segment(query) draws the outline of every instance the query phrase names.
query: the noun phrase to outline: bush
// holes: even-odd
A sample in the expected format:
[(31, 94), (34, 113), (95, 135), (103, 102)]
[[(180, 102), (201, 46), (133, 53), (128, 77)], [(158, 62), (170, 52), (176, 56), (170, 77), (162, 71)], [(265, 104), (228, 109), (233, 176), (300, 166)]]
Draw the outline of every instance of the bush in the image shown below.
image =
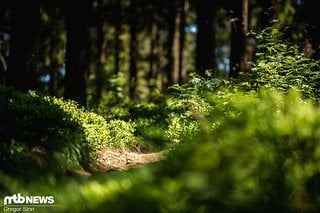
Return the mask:
[(44, 170), (53, 172), (78, 167), (82, 164), (83, 160), (82, 155), (87, 148), (84, 138), (83, 128), (70, 115), (72, 110), (77, 109), (73, 103), (59, 101), (53, 98), (41, 97), (34, 93), (26, 94), (19, 93), (9, 89), (0, 88), (0, 147), (1, 157), (0, 159), (1, 169), (7, 173), (19, 176), (24, 176), (30, 173), (36, 173), (34, 169)]
[[(215, 107), (202, 129), (202, 134), (192, 141), (186, 142), (167, 159), (157, 171), (146, 176), (145, 170), (140, 171), (140, 177), (144, 177), (144, 182), (139, 179), (131, 179), (128, 175), (126, 180), (120, 180), (116, 185), (120, 187), (126, 181), (126, 189), (117, 191), (113, 196), (104, 198), (104, 202), (96, 204), (89, 209), (100, 209), (107, 204), (117, 209), (121, 202), (126, 202), (131, 212), (137, 212), (141, 210), (138, 203), (146, 203), (144, 211), (164, 212), (292, 212), (303, 210), (310, 212), (317, 212), (320, 208), (320, 192), (318, 187), (320, 168), (320, 147), (318, 143), (320, 139), (320, 109), (310, 101), (301, 99), (300, 95), (295, 92), (291, 92), (286, 96), (278, 92), (272, 92), (263, 90), (257, 94), (253, 93), (245, 94), (222, 94), (217, 98), (211, 96), (209, 102)], [(104, 183), (98, 186), (103, 187), (109, 185)], [(136, 191), (140, 192), (138, 197)]]
[[(263, 90), (257, 94), (253, 93), (222, 94), (219, 98), (213, 96), (209, 102), (216, 106), (203, 128), (202, 133), (192, 142), (186, 142), (184, 148), (177, 153), (173, 153), (161, 173), (168, 176), (155, 181), (158, 185), (161, 181), (161, 191), (166, 189), (171, 192), (171, 199), (177, 199), (172, 203), (179, 203), (182, 212), (267, 212), (274, 211), (283, 212), (303, 210), (310, 212), (317, 212), (320, 208), (320, 191), (318, 187), (320, 170), (320, 118), (320, 108), (311, 101), (302, 99), (297, 92), (292, 91), (286, 96), (279, 93)], [(170, 208), (168, 204), (163, 203), (158, 206)], [(168, 189), (168, 182), (172, 187)]]
[[(76, 212), (102, 211), (131, 212), (266, 212), (317, 212), (320, 208), (319, 198), (320, 164), (320, 108), (311, 101), (302, 99), (296, 91), (289, 91), (288, 95), (273, 91), (263, 90), (256, 93), (234, 93), (222, 92), (215, 96), (211, 96), (207, 100), (214, 108), (204, 123), (200, 134), (191, 140), (185, 142), (177, 149), (158, 167), (152, 168), (144, 168), (123, 174), (119, 173), (107, 179), (99, 180), (92, 180), (81, 185), (73, 184), (68, 185), (69, 189), (77, 193), (72, 199), (60, 200), (64, 204), (61, 211), (68, 212), (71, 208)], [(71, 202), (84, 203), (84, 205), (75, 209)]]
[(133, 148), (133, 146), (138, 145), (134, 135), (136, 125), (135, 124), (131, 122), (127, 122), (120, 120), (112, 120), (107, 123), (107, 128), (109, 132), (110, 136), (110, 140), (109, 142), (111, 145), (111, 147), (118, 147), (123, 149), (127, 149), (129, 150)]
[(172, 94), (171, 98), (167, 99), (166, 106), (167, 114), (168, 116), (166, 120), (168, 124), (167, 129), (165, 133), (166, 138), (173, 144), (178, 144), (182, 141), (190, 140), (195, 134), (199, 133), (201, 123), (208, 114), (212, 111), (212, 107), (207, 101), (205, 97), (208, 95), (211, 95), (216, 91), (223, 86), (227, 84), (227, 81), (223, 81), (218, 79), (212, 78), (212, 74), (210, 72), (206, 72), (207, 77), (205, 78), (195, 74), (191, 73), (189, 77), (189, 81), (185, 84), (181, 86), (177, 85), (171, 87), (170, 90)]
[[(133, 136), (134, 126), (120, 121), (113, 121), (109, 123), (102, 117), (96, 114), (80, 108), (73, 102), (51, 97), (42, 96), (32, 92), (28, 94), (22, 94), (10, 89), (0, 88), (0, 149), (1, 155), (0, 159), (1, 169), (9, 174), (18, 175), (29, 173), (37, 174), (33, 169), (41, 171), (60, 172), (67, 169), (78, 168), (81, 166), (87, 167), (95, 157), (97, 149), (125, 147), (122, 148), (130, 148), (130, 141), (134, 141)], [(114, 132), (121, 127), (118, 126), (128, 126), (119, 135)]]
[[(245, 79), (247, 82), (250, 89), (256, 90), (262, 87), (273, 88), (286, 93), (293, 88), (302, 92), (303, 96), (307, 98), (319, 98), (320, 80), (320, 70), (319, 63), (316, 61), (305, 57), (298, 47), (298, 46), (286, 40), (283, 35), (278, 29), (268, 28), (257, 36), (258, 44), (253, 65), (252, 72)], [(243, 81), (241, 85), (245, 85)]]

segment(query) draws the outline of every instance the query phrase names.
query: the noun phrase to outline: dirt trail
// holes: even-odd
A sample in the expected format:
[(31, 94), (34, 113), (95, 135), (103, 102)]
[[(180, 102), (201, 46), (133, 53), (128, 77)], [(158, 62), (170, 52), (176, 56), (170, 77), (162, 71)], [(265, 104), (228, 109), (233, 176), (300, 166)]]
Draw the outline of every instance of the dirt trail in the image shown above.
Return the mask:
[(164, 153), (162, 152), (144, 154), (142, 153), (137, 153), (122, 151), (117, 151), (105, 150), (103, 151), (99, 151), (98, 153), (98, 157), (96, 161), (93, 166), (93, 170), (100, 172), (104, 172), (110, 170), (126, 170), (130, 168), (145, 164), (147, 164), (157, 162), (164, 159)]

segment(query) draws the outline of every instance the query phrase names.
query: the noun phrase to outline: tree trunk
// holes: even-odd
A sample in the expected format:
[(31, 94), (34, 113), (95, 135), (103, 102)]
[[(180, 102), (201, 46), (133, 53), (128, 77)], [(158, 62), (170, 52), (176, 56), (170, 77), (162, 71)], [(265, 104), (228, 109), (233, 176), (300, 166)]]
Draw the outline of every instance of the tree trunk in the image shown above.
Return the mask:
[(158, 24), (157, 24), (155, 20), (152, 24), (151, 29), (151, 40), (150, 61), (150, 66), (149, 79), (155, 79), (155, 85), (158, 91), (162, 91), (163, 87), (163, 72), (161, 60), (163, 53), (163, 43), (161, 38), (160, 31)]
[(162, 52), (164, 52), (163, 48), (164, 44), (162, 43), (164, 43), (159, 30), (156, 36), (157, 49), (156, 58), (156, 89), (157, 87), (158, 91), (162, 91), (163, 89), (163, 72), (162, 61), (161, 59), (164, 53)]
[(3, 53), (2, 54), (0, 50), (0, 85), (5, 85), (5, 78), (6, 80), (5, 76), (6, 78), (7, 66), (6, 61), (4, 56)]
[(250, 56), (246, 49), (246, 34), (248, 33), (249, 23), (248, 18), (249, 8), (249, 4), (248, 0), (241, 0), (234, 2), (234, 6), (232, 11), (231, 28), (231, 53), (230, 58), (231, 64), (230, 77), (236, 78), (241, 71), (246, 72), (250, 71), (250, 62), (249, 64)]
[(320, 42), (320, 23), (318, 19), (317, 20), (318, 7), (316, 6), (319, 2), (315, 0), (305, 0), (304, 3), (303, 12), (302, 16), (304, 20), (308, 25), (309, 34), (310, 40), (310, 44), (312, 45), (312, 49), (314, 49), (314, 53), (312, 57), (316, 59), (320, 59), (320, 48), (319, 50)]
[(121, 32), (121, 0), (117, 0), (116, 5), (116, 10), (117, 10), (115, 31), (115, 53), (114, 58), (115, 56), (115, 62), (114, 66), (115, 71), (114, 71), (117, 76), (120, 71), (120, 52), (121, 42), (120, 38)]
[(9, 63), (7, 79), (7, 85), (15, 88), (21, 91), (26, 91), (30, 89), (34, 90), (38, 88), (37, 57), (38, 49), (38, 35), (39, 31), (40, 9), (40, 0), (21, 1), (17, 0), (11, 0), (11, 37), (10, 48)]
[(49, 53), (50, 61), (49, 76), (50, 74), (49, 89), (49, 94), (53, 96), (54, 96), (57, 94), (58, 82), (57, 76), (58, 68), (59, 67), (58, 64), (55, 53), (55, 40), (52, 36), (50, 39), (50, 48)]
[(179, 61), (179, 84), (183, 84), (186, 83), (187, 79), (186, 60), (186, 51), (185, 47), (186, 35), (185, 27), (186, 29), (186, 20), (187, 14), (189, 7), (189, 0), (182, 0), (181, 5), (182, 3), (181, 7), (180, 20), (181, 18), (180, 25), (180, 29), (179, 27), (180, 34)]
[(7, 64), (6, 52), (5, 43), (4, 32), (8, 32), (9, 30), (9, 21), (7, 17), (5, 15), (9, 10), (9, 0), (5, 1), (0, 1), (0, 85), (5, 85), (6, 83), (6, 77), (8, 65)]
[(138, 53), (137, 28), (136, 24), (137, 22), (137, 16), (135, 11), (136, 7), (136, 0), (131, 0), (130, 5), (130, 64), (129, 79), (130, 83), (129, 84), (129, 95), (131, 99), (135, 99), (135, 94), (137, 79), (137, 61)]
[(273, 0), (260, 0), (259, 2), (262, 8), (261, 21), (261, 25), (262, 29), (267, 28), (265, 27), (270, 27), (272, 24), (272, 20), (274, 19), (274, 15)]
[(86, 104), (87, 77), (88, 70), (87, 63), (88, 59), (85, 57), (87, 56), (86, 51), (88, 51), (89, 39), (89, 21), (90, 13), (89, 13), (91, 5), (90, 6), (90, 1), (84, 1), (68, 0), (67, 27), (67, 36), (66, 59), (66, 68), (65, 85), (65, 89), (64, 98), (71, 99), (77, 101), (80, 105), (85, 106)]
[(106, 32), (105, 27), (104, 18), (102, 10), (102, 1), (100, 0), (98, 3), (99, 11), (99, 16), (97, 22), (97, 42), (96, 46), (97, 50), (96, 61), (97, 65), (95, 79), (95, 89), (94, 102), (99, 103), (102, 97), (103, 89), (103, 88), (105, 84), (104, 67), (106, 59), (106, 55), (105, 51), (106, 47), (105, 36)]
[(159, 30), (156, 21), (153, 21), (151, 25), (151, 29), (150, 38), (151, 42), (150, 43), (150, 48), (149, 65), (149, 73), (148, 77), (150, 79), (148, 80), (153, 79), (156, 77), (156, 57), (158, 49), (157, 44), (157, 35)]
[(181, 19), (180, 18), (179, 9), (180, 5), (178, 0), (173, 0), (170, 7), (169, 24), (168, 48), (168, 66), (167, 64), (168, 69), (167, 71), (168, 81), (169, 85), (178, 84), (179, 82), (179, 61), (180, 45), (180, 41), (181, 37), (180, 32)]
[(98, 20), (97, 33), (97, 51), (98, 49), (97, 55), (97, 59), (96, 57), (97, 63), (97, 67), (95, 79), (96, 88), (95, 93), (95, 100), (97, 103), (101, 100), (103, 91), (104, 83), (105, 85), (104, 74), (104, 66), (106, 58), (105, 51), (105, 41), (104, 37), (105, 35), (104, 24), (102, 20), (100, 20), (99, 22)]
[(196, 66), (197, 70), (200, 75), (204, 76), (206, 70), (210, 70), (214, 69), (215, 63), (215, 37), (214, 28), (215, 6), (215, 1), (211, 0), (202, 0), (196, 2), (197, 24), (198, 29), (196, 43)]
[(162, 91), (163, 89), (163, 70), (161, 58), (164, 53), (163, 48), (163, 42), (161, 36), (161, 35), (158, 30), (157, 38), (157, 42), (158, 50), (156, 56), (156, 87), (158, 91)]
[(0, 33), (0, 85), (5, 85), (5, 80), (7, 69), (7, 63), (5, 58), (5, 54), (3, 50), (4, 42), (4, 38), (1, 32)]

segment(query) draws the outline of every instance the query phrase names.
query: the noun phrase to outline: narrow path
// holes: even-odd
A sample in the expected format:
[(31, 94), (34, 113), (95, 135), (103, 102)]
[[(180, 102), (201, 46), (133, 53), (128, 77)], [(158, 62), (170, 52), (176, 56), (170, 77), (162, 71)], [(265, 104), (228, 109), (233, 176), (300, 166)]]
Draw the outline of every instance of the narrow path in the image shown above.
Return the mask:
[(122, 151), (117, 151), (105, 150), (103, 151), (99, 151), (97, 160), (93, 165), (93, 170), (97, 171), (98, 172), (104, 172), (110, 170), (126, 170), (130, 168), (135, 167), (139, 165), (154, 163), (164, 159), (164, 155), (163, 152), (151, 153), (145, 154), (141, 153), (137, 153)]

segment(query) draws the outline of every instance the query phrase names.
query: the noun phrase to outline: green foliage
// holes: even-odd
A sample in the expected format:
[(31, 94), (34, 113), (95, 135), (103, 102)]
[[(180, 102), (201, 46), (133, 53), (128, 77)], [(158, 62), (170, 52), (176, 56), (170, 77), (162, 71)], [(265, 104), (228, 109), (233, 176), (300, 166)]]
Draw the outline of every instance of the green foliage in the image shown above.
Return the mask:
[(135, 145), (134, 142), (136, 142), (134, 134), (136, 125), (133, 123), (127, 122), (120, 120), (112, 120), (108, 122), (107, 126), (106, 126), (109, 132), (110, 137), (109, 138), (111, 146), (115, 147), (119, 147), (125, 149), (130, 149)]
[[(153, 202), (158, 203), (158, 211), (203, 212), (262, 212), (279, 211), (286, 212), (301, 209), (309, 211), (315, 211), (320, 207), (318, 201), (320, 191), (314, 188), (319, 180), (318, 175), (320, 171), (320, 147), (318, 143), (320, 136), (320, 109), (310, 101), (305, 101), (295, 92), (289, 92), (288, 97), (277, 92), (263, 91), (256, 94), (252, 93), (246, 94), (221, 95), (220, 98), (212, 97), (211, 103), (216, 106), (205, 125), (201, 134), (192, 142), (188, 143), (165, 162), (164, 169), (159, 171), (160, 176), (148, 185), (144, 185), (146, 195), (136, 202), (142, 202), (153, 197)], [(128, 199), (133, 199), (126, 191)], [(134, 186), (132, 190), (138, 190)], [(305, 196), (310, 197), (309, 201)]]
[[(320, 71), (319, 62), (306, 58), (301, 52), (296, 45), (284, 40), (283, 35), (276, 29), (267, 29), (257, 36), (258, 42), (257, 51), (255, 55), (255, 61), (253, 65), (252, 71), (246, 80), (250, 89), (257, 89), (261, 87), (274, 88), (280, 91), (287, 92), (293, 88), (302, 92), (304, 97), (313, 98), (319, 98), (320, 78), (319, 71)], [(241, 84), (245, 86), (245, 83)]]
[(168, 122), (170, 122), (170, 123), (167, 130), (165, 131), (165, 135), (171, 143), (176, 144), (180, 143), (183, 139), (192, 137), (195, 133), (196, 134), (199, 129), (197, 122), (186, 115), (179, 115), (179, 116), (173, 113), (169, 115)]
[(173, 94), (171, 98), (167, 100), (167, 109), (168, 119), (167, 117), (168, 128), (165, 133), (165, 135), (173, 144), (177, 144), (184, 140), (191, 139), (194, 135), (198, 133), (200, 128), (200, 124), (204, 117), (208, 115), (212, 109), (212, 106), (208, 103), (204, 97), (219, 89), (222, 85), (227, 84), (227, 81), (223, 81), (218, 79), (212, 78), (212, 74), (210, 72), (206, 72), (207, 77), (205, 78), (195, 74), (194, 73), (190, 74), (190, 80), (185, 84), (181, 86), (177, 85), (170, 88), (172, 94)]
[[(32, 168), (39, 169), (41, 163), (35, 161), (31, 151), (35, 148), (44, 148), (53, 165), (62, 165), (61, 169), (71, 168), (93, 159), (96, 150), (106, 148), (122, 148), (129, 149), (139, 143), (146, 147), (153, 143), (163, 148), (166, 143), (172, 152), (161, 164), (124, 173), (120, 172), (101, 177), (94, 177), (85, 181), (69, 181), (65, 183), (45, 182), (23, 187), (0, 172), (1, 190), (15, 193), (19, 187), (32, 194), (53, 194), (57, 199), (58, 207), (48, 211), (59, 212), (261, 212), (320, 212), (320, 192), (319, 188), (320, 176), (320, 107), (316, 101), (319, 97), (319, 67), (317, 62), (306, 58), (300, 54), (297, 47), (282, 40), (282, 35), (276, 30), (268, 29), (258, 36), (259, 45), (256, 55), (256, 61), (250, 74), (231, 82), (214, 79), (210, 75), (206, 78), (192, 74), (188, 84), (171, 87), (172, 96), (163, 102), (132, 105), (111, 93), (107, 100), (99, 106), (98, 110), (105, 118), (79, 108), (73, 103), (59, 99), (39, 96), (33, 93), (25, 95), (8, 90), (2, 89), (0, 93), (0, 163), (4, 166), (2, 170), (9, 174), (23, 172), (23, 163)], [(72, 192), (72, 196), (66, 196), (66, 192)]]
[(167, 107), (170, 111), (167, 118), (168, 127), (165, 132), (165, 136), (171, 143), (176, 144), (180, 143), (184, 139), (189, 138), (199, 130), (198, 120), (199, 122), (203, 115), (199, 112), (202, 108), (201, 104), (194, 99), (178, 99), (172, 98), (167, 101)]
[(225, 85), (228, 84), (228, 81), (218, 79), (214, 78), (213, 73), (209, 71), (206, 71), (205, 75), (207, 75), (204, 77), (200, 76), (194, 73), (189, 74), (189, 79), (187, 83), (183, 85), (175, 85), (169, 88), (170, 91), (173, 96), (180, 99), (184, 99), (201, 97), (205, 96), (208, 92), (212, 92), (215, 91)]
[[(174, 185), (183, 186), (174, 193), (181, 195), (175, 203), (184, 202), (185, 208), (191, 208), (190, 212), (200, 211), (205, 212), (237, 212), (241, 211), (250, 212), (268, 212), (274, 210), (285, 212), (302, 208), (309, 211), (315, 211), (320, 207), (317, 200), (320, 195), (320, 190), (313, 188), (319, 180), (317, 177), (320, 170), (319, 165), (320, 157), (319, 153), (320, 121), (319, 117), (320, 109), (310, 101), (305, 101), (295, 92), (290, 92), (288, 97), (277, 92), (263, 91), (259, 93), (224, 95), (219, 98), (212, 97), (212, 104), (216, 106), (203, 130), (200, 137), (178, 154), (176, 152), (172, 159), (183, 159), (167, 172), (174, 176)], [(306, 193), (310, 200), (305, 199)]]
[(168, 114), (165, 103), (161, 103), (157, 104), (153, 103), (146, 103), (144, 104), (137, 104), (130, 107), (129, 108), (130, 119), (133, 119), (136, 124), (136, 133), (142, 143), (143, 148), (149, 150), (154, 150), (163, 149), (168, 142), (166, 136), (165, 138), (164, 133), (168, 127), (167, 118)]
[(1, 169), (10, 174), (27, 175), (28, 171), (33, 172), (32, 168), (36, 168), (40, 170), (59, 171), (72, 168), (79, 167), (83, 159), (81, 154), (86, 148), (83, 130), (81, 126), (70, 117), (71, 110), (75, 110), (76, 106), (72, 103), (59, 101), (53, 98), (41, 97), (34, 93), (26, 94), (19, 93), (12, 90), (0, 88), (0, 135)]
[(143, 148), (148, 150), (161, 149), (165, 148), (166, 145), (170, 146), (177, 144), (185, 138), (189, 138), (198, 132), (199, 128), (198, 122), (202, 119), (204, 115), (210, 111), (210, 107), (201, 96), (196, 93), (201, 93), (202, 96), (208, 92), (214, 86), (218, 87), (222, 81), (215, 79), (207, 79), (194, 75), (193, 75), (189, 84), (182, 86), (177, 85), (171, 88), (173, 95), (165, 101), (158, 103), (153, 103), (131, 104), (120, 102), (118, 104), (109, 99), (101, 103), (97, 110), (97, 112), (102, 114), (107, 120), (120, 119), (130, 122), (136, 123), (136, 135), (139, 139), (140, 144)]
[[(320, 121), (319, 117), (320, 109), (310, 101), (303, 100), (296, 92), (289, 92), (288, 97), (277, 92), (264, 91), (257, 93), (234, 94), (226, 92), (222, 92), (215, 96), (210, 97), (210, 103), (215, 107), (198, 138), (178, 153), (174, 153), (169, 162), (179, 159), (170, 170), (166, 165), (165, 173), (169, 173), (174, 185), (182, 187), (172, 194), (179, 194), (179, 198), (176, 203), (184, 202), (185, 208), (192, 212), (198, 211), (209, 212), (215, 211), (220, 212), (268, 212), (273, 210), (286, 212), (303, 208), (309, 211), (315, 211), (320, 207), (317, 200), (320, 195), (320, 191), (314, 188), (319, 180), (318, 178), (320, 157), (319, 153)], [(304, 196), (309, 196), (310, 200), (306, 200)]]
[(23, 174), (34, 171), (30, 168), (46, 171), (57, 172), (89, 165), (94, 158), (98, 149), (113, 148), (120, 148), (128, 149), (133, 147), (134, 137), (134, 125), (122, 121), (114, 120), (107, 123), (104, 118), (96, 114), (80, 108), (73, 102), (51, 97), (41, 96), (33, 92), (26, 94), (19, 93), (9, 89), (0, 88), (0, 148), (1, 156), (0, 161), (2, 170), (10, 174)]
[(164, 103), (155, 104), (155, 103), (130, 104), (125, 102), (119, 101), (121, 102), (113, 101), (116, 99), (104, 99), (95, 111), (103, 116), (108, 122), (113, 120), (124, 121), (134, 129), (134, 131), (131, 131), (137, 138), (140, 148), (151, 150), (163, 148), (167, 138), (164, 137), (164, 132), (168, 125), (166, 122), (166, 119), (168, 114), (165, 108), (166, 107)]
[[(256, 93), (240, 93), (221, 92), (214, 96), (210, 96), (207, 100), (214, 108), (202, 125), (201, 132), (192, 140), (186, 141), (177, 149), (171, 153), (167, 160), (153, 168), (144, 168), (125, 173), (120, 173), (112, 175), (107, 178), (95, 178), (79, 184), (72, 181), (67, 183), (60, 189), (51, 190), (52, 186), (46, 189), (56, 196), (60, 205), (54, 212), (88, 212), (155, 212), (293, 212), (301, 211), (308, 212), (318, 212), (320, 205), (319, 201), (320, 193), (318, 186), (320, 170), (320, 147), (318, 143), (320, 139), (320, 108), (312, 101), (302, 99), (300, 94), (295, 91), (291, 91), (286, 95), (275, 91), (263, 90)], [(72, 197), (65, 197), (63, 187), (74, 193)], [(33, 186), (28, 189), (36, 193), (40, 186)]]

